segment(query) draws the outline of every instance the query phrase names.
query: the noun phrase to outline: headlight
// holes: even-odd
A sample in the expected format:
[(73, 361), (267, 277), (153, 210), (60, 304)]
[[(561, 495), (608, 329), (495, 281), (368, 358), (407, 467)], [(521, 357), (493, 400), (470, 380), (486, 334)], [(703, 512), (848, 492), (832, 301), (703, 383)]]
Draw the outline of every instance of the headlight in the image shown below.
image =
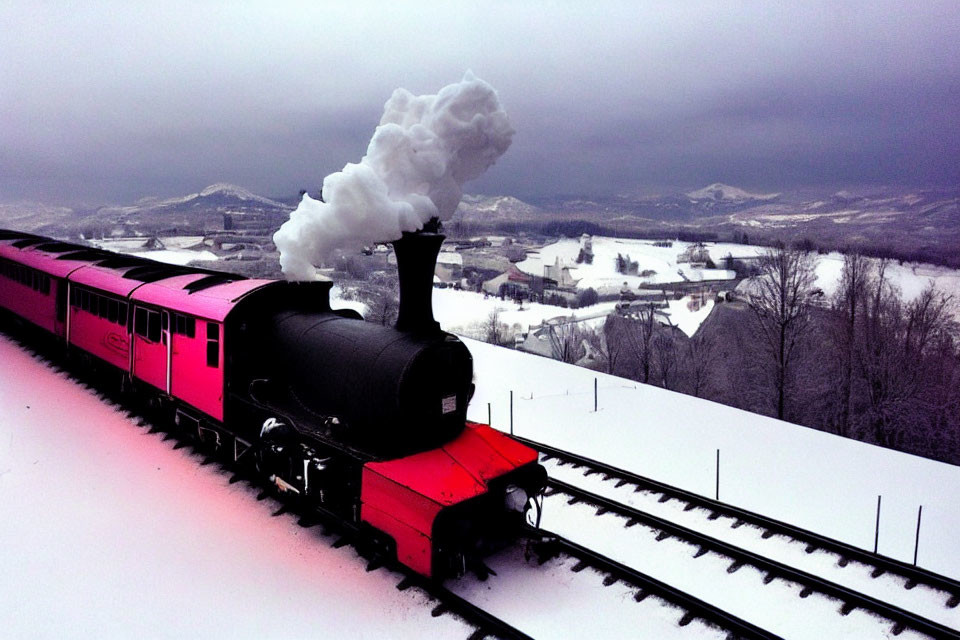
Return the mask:
[(504, 499), (504, 504), (507, 510), (515, 511), (521, 513), (525, 511), (529, 496), (525, 490), (518, 486), (514, 485), (509, 485), (506, 489)]

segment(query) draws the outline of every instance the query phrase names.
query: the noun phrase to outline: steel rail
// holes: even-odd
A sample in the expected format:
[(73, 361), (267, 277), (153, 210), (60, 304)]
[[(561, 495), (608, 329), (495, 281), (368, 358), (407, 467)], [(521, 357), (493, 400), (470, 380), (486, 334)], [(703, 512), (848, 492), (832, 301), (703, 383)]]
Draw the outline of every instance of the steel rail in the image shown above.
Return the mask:
[(555, 479), (548, 479), (548, 488), (573, 498), (570, 503), (581, 502), (596, 506), (601, 513), (614, 513), (628, 519), (628, 523), (641, 523), (678, 539), (687, 541), (699, 546), (698, 556), (710, 551), (716, 552), (733, 560), (732, 568), (738, 565), (750, 565), (766, 573), (764, 582), (768, 583), (776, 578), (796, 582), (804, 587), (801, 597), (817, 592), (842, 601), (844, 616), (857, 607), (882, 616), (895, 624), (894, 633), (899, 634), (906, 627), (936, 638), (949, 638), (960, 640), (960, 632), (926, 618), (857, 591), (752, 552), (618, 502)]
[(960, 604), (960, 581), (942, 575), (929, 570), (878, 554), (797, 526), (700, 495), (582, 456), (526, 438), (512, 436), (516, 439), (536, 449), (547, 456), (589, 468), (610, 478), (619, 479), (618, 486), (629, 484), (684, 501), (693, 507), (698, 507), (713, 512), (714, 517), (724, 515), (765, 529), (769, 534), (780, 533), (807, 544), (806, 553), (814, 553), (818, 548), (841, 556), (841, 566), (852, 560), (875, 568), (874, 578), (887, 572), (907, 578), (906, 588), (913, 588), (918, 583), (949, 594), (945, 605), (952, 609)]
[(724, 629), (744, 640), (772, 640), (782, 638), (774, 634), (676, 588), (554, 533), (543, 529), (531, 530), (531, 536), (541, 536), (545, 538), (542, 544), (548, 551), (544, 561), (556, 555), (563, 554), (576, 559), (585, 567), (589, 566), (609, 575), (612, 579), (604, 584), (612, 584), (616, 579), (639, 589), (634, 600), (641, 601), (649, 595), (655, 595), (667, 601), (680, 606), (687, 611), (679, 623), (681, 627), (698, 618)]

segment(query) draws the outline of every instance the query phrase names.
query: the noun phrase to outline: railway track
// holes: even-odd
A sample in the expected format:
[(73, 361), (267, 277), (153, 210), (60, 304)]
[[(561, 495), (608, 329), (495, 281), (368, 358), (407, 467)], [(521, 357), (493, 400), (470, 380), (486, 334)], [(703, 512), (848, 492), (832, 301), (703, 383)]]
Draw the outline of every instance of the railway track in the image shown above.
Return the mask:
[[(273, 504), (272, 517), (290, 516), (303, 528), (322, 527), (324, 536), (335, 536), (334, 547), (351, 546), (359, 556), (368, 560), (367, 571), (384, 568), (398, 575), (397, 590), (416, 589), (434, 602), (432, 616), (453, 615), (475, 629), (469, 636), (470, 640), (485, 638), (503, 638), (509, 640), (527, 640), (532, 637), (506, 620), (469, 601), (446, 586), (428, 580), (408, 570), (401, 564), (372, 555), (362, 535), (340, 521), (312, 509), (306, 510), (275, 492), (247, 469), (217, 456), (195, 441), (183, 437), (169, 424), (159, 419), (146, 407), (132, 407), (116, 394), (104, 389), (97, 378), (86, 371), (78, 370), (57, 353), (21, 340), (14, 330), (0, 328), (9, 337), (52, 369), (63, 373), (98, 396), (100, 400), (121, 410), (141, 427), (198, 460), (199, 466), (211, 466), (229, 478), (229, 484), (243, 483), (253, 491), (257, 501), (268, 501)], [(778, 637), (691, 596), (564, 538), (531, 529), (528, 533), (540, 550), (541, 565), (561, 556), (575, 559), (572, 570), (578, 573), (588, 567), (604, 575), (603, 586), (608, 587), (618, 582), (633, 589), (633, 600), (638, 604), (652, 596), (684, 611), (675, 624), (684, 628), (695, 621), (720, 630), (726, 638), (769, 639)]]
[(698, 508), (710, 513), (709, 520), (725, 517), (733, 520), (731, 527), (737, 528), (745, 524), (751, 525), (763, 531), (763, 539), (778, 535), (805, 545), (805, 553), (811, 554), (819, 550), (836, 555), (839, 567), (845, 567), (852, 561), (872, 568), (871, 577), (878, 578), (886, 574), (902, 577), (905, 590), (911, 590), (920, 584), (942, 593), (944, 608), (956, 609), (960, 603), (960, 581), (833, 539), (799, 527), (668, 485), (622, 469), (541, 443), (517, 436), (512, 437), (540, 451), (545, 462), (554, 459), (560, 464), (566, 464), (584, 469), (584, 475), (600, 475), (606, 480), (615, 482), (615, 487), (632, 486), (635, 491), (646, 491), (661, 495), (660, 502), (675, 500), (683, 503), (685, 512)]
[[(277, 493), (258, 478), (218, 458), (156, 425), (145, 418), (152, 431), (167, 441), (175, 441), (174, 448), (187, 448), (191, 454), (200, 456), (202, 465), (214, 464), (233, 483), (242, 482), (258, 492), (257, 500), (271, 500), (279, 507), (270, 514), (275, 517), (291, 515), (302, 528), (322, 527), (325, 535), (336, 535), (335, 547), (351, 546), (358, 555), (368, 560), (367, 572), (384, 568), (401, 576), (396, 586), (397, 590), (418, 589), (436, 603), (431, 612), (433, 616), (454, 615), (475, 628), (468, 640), (480, 640), (484, 638), (501, 638), (505, 640), (533, 640), (531, 636), (506, 620), (473, 603), (444, 585), (438, 584), (408, 570), (404, 565), (375, 556), (371, 557), (362, 537), (339, 520), (313, 510), (306, 511)], [(571, 570), (578, 573), (589, 567), (605, 575), (603, 584), (606, 588), (618, 581), (635, 589), (634, 601), (640, 603), (652, 595), (685, 611), (677, 621), (677, 626), (685, 627), (696, 620), (724, 631), (727, 640), (773, 640), (781, 638), (686, 593), (551, 532), (529, 528), (525, 533), (537, 548), (538, 561), (543, 564), (562, 555), (577, 560)], [(108, 396), (98, 392), (103, 400), (113, 402)]]
[(550, 479), (547, 486), (552, 495), (562, 494), (569, 497), (568, 504), (580, 502), (596, 507), (598, 515), (615, 514), (627, 520), (626, 527), (642, 524), (658, 532), (658, 541), (668, 536), (687, 542), (698, 547), (695, 558), (710, 552), (719, 554), (732, 560), (728, 573), (746, 565), (754, 567), (764, 573), (763, 583), (767, 584), (776, 579), (797, 583), (802, 586), (799, 597), (803, 598), (813, 593), (820, 593), (843, 603), (840, 610), (841, 615), (847, 615), (857, 607), (893, 622), (892, 633), (899, 636), (907, 628), (931, 637), (960, 639), (960, 632), (895, 606), (805, 572), (684, 527), (658, 517), (561, 481)]
[(618, 581), (637, 589), (633, 599), (640, 603), (651, 594), (682, 608), (685, 612), (678, 622), (679, 626), (685, 626), (698, 617), (708, 624), (727, 630), (729, 637), (755, 640), (776, 638), (780, 637), (641, 572), (549, 531), (530, 529), (530, 535), (542, 538), (541, 563), (562, 554), (578, 560), (571, 570), (578, 572), (588, 567), (605, 574), (604, 584), (608, 586)]

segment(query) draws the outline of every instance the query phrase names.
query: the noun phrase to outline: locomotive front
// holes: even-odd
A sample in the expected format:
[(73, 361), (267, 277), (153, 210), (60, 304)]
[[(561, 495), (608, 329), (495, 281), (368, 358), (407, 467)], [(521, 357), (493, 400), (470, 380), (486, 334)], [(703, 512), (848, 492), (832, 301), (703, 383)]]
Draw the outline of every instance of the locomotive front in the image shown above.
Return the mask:
[(368, 531), (387, 553), (422, 574), (439, 578), (460, 575), (470, 567), (483, 572), (482, 556), (517, 538), (531, 508), (537, 509), (547, 476), (534, 451), (488, 426), (466, 422), (467, 407), (474, 390), (471, 353), (457, 337), (442, 331), (433, 318), (431, 304), (433, 272), (443, 235), (416, 232), (394, 243), (400, 279), (400, 310), (396, 328), (364, 322), (351, 312), (335, 312), (325, 303), (315, 310), (284, 306), (252, 310), (246, 319), (249, 348), (238, 355), (235, 387), (249, 389), (244, 400), (271, 428), (261, 428), (261, 461), (262, 471), (276, 479), (277, 486)]

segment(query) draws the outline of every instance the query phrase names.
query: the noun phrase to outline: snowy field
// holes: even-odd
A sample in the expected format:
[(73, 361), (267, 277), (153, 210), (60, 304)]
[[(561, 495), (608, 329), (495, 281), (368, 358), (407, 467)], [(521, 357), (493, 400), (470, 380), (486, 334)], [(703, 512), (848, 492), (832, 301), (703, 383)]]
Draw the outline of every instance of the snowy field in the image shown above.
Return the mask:
[[(545, 320), (563, 317), (572, 320), (581, 320), (591, 326), (602, 326), (606, 316), (613, 311), (617, 303), (612, 301), (576, 309), (568, 309), (545, 304), (524, 302), (522, 307), (515, 302), (472, 292), (434, 288), (433, 293), (434, 316), (445, 330), (470, 337), (479, 335), (478, 331), (482, 333), (482, 326), (494, 309), (499, 309), (499, 321), (511, 327), (517, 324), (526, 332), (530, 326), (539, 326)], [(709, 314), (714, 304), (712, 298), (696, 310), (691, 307), (695, 296), (686, 296), (679, 300), (671, 300), (666, 311), (672, 322), (688, 335), (692, 335)]]
[(184, 248), (200, 243), (203, 238), (198, 236), (177, 237), (163, 238), (161, 240), (167, 248), (163, 249), (153, 250), (143, 248), (148, 238), (128, 238), (100, 240), (90, 240), (93, 244), (106, 250), (133, 255), (175, 265), (185, 265), (192, 261), (215, 261), (219, 258), (212, 252), (208, 250), (196, 250)]
[[(558, 259), (564, 265), (574, 268), (572, 276), (579, 281), (576, 286), (581, 289), (593, 288), (600, 293), (617, 293), (625, 281), (632, 289), (642, 284), (670, 283), (674, 282), (734, 279), (734, 272), (721, 269), (694, 269), (687, 263), (678, 263), (677, 257), (689, 247), (691, 243), (675, 241), (672, 247), (655, 247), (652, 240), (628, 239), (594, 236), (592, 242), (594, 257), (592, 264), (575, 264), (580, 251), (580, 239), (563, 239), (545, 246), (517, 265), (521, 270), (534, 275), (543, 275), (545, 266), (553, 266)], [(616, 272), (615, 263), (618, 253), (638, 262), (638, 272), (653, 271), (649, 276), (629, 276)], [(717, 256), (711, 250), (712, 257), (718, 262)], [(728, 255), (725, 249), (720, 257)], [(727, 245), (719, 245), (721, 250)]]
[[(926, 264), (906, 263), (901, 265), (894, 261), (887, 266), (886, 276), (892, 284), (899, 288), (905, 300), (911, 300), (919, 296), (922, 291), (932, 283), (940, 290), (960, 300), (960, 272), (948, 268)], [(833, 252), (819, 257), (816, 270), (817, 276), (817, 285), (821, 287), (827, 295), (831, 295), (836, 291), (842, 271), (843, 254)]]
[[(467, 340), (474, 358), (477, 392), (470, 408), (469, 418), (486, 423), (489, 403), (494, 428), (510, 429), (509, 393), (514, 392), (513, 421), (515, 433), (585, 455), (709, 497), (714, 496), (716, 449), (720, 449), (720, 500), (872, 550), (878, 495), (883, 495), (879, 536), (879, 553), (912, 563), (918, 506), (923, 505), (918, 565), (960, 579), (960, 500), (960, 468), (832, 435), (673, 392), (522, 353)], [(593, 378), (599, 378), (599, 411), (593, 412)]]
[(395, 587), (400, 577), (384, 570), (369, 573), (351, 548), (333, 549), (333, 538), (321, 536), (320, 528), (300, 529), (293, 516), (270, 517), (277, 503), (256, 501), (254, 491), (241, 483), (228, 484), (228, 476), (153, 434), (63, 375), (54, 372), (0, 334), (0, 546), (0, 638), (38, 638), (466, 638), (473, 630), (450, 616), (430, 617), (432, 605), (415, 588), (400, 593)]

